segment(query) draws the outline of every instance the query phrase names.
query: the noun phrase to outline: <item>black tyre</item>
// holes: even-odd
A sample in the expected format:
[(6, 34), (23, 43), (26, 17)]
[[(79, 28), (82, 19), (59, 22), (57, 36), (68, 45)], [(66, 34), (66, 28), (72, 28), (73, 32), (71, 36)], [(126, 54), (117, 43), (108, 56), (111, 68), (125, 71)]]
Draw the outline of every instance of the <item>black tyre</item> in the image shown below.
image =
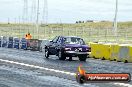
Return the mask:
[(85, 83), (86, 81), (86, 80), (85, 76), (81, 76), (79, 82), (81, 84)]
[(124, 63), (128, 63), (127, 59), (126, 61), (125, 59)]
[(59, 60), (65, 60), (66, 58), (66, 57), (63, 50), (60, 50), (58, 54)]
[(87, 55), (80, 55), (78, 56), (80, 61), (86, 61), (87, 57)]
[(79, 75), (80, 76), (76, 76), (76, 81), (81, 84), (83, 84), (87, 81), (86, 80), (85, 76)]
[(45, 49), (45, 58), (49, 58), (49, 53), (48, 49)]
[(73, 56), (69, 57), (69, 61), (72, 61), (72, 57)]

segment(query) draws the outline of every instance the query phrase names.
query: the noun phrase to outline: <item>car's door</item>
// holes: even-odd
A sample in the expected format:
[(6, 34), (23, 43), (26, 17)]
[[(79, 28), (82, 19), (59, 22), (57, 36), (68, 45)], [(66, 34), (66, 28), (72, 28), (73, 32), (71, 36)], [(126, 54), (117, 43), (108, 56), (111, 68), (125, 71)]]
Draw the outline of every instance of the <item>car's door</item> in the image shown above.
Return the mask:
[(62, 47), (63, 42), (63, 38), (64, 37), (60, 36), (57, 41), (58, 44), (56, 46), (57, 51), (59, 48), (59, 51)]
[(56, 46), (58, 46), (58, 43), (57, 42), (59, 38), (59, 36), (57, 36), (50, 42), (49, 49), (49, 50), (51, 54), (56, 54), (57, 52)]

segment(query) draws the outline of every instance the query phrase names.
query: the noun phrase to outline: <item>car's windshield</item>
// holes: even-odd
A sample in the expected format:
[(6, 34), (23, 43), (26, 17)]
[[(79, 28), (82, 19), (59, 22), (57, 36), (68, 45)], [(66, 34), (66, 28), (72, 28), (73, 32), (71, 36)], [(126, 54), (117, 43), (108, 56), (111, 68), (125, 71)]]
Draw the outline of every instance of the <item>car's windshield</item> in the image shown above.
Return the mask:
[(75, 37), (65, 37), (64, 39), (64, 43), (69, 44), (79, 44), (84, 45), (85, 43), (83, 40), (83, 39)]

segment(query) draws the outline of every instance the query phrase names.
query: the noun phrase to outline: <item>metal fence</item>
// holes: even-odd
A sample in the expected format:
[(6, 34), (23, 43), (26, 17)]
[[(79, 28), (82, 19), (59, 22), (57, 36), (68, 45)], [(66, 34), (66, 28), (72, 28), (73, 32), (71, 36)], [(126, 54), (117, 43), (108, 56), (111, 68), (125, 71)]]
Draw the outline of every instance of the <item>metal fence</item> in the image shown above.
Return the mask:
[(84, 27), (77, 28), (73, 28), (69, 27), (70, 28), (65, 27), (67, 28), (61, 27), (57, 27), (53, 28), (45, 26), (39, 26), (39, 30), (37, 33), (36, 26), (34, 25), (20, 25), (10, 26), (6, 25), (8, 26), (0, 26), (0, 36), (5, 36), (10, 37), (10, 36), (22, 38), (23, 37), (25, 37), (26, 33), (30, 32), (32, 36), (32, 38), (37, 39), (52, 39), (56, 36), (58, 35), (71, 36), (77, 36), (81, 37), (87, 42), (100, 42), (98, 41), (105, 42), (112, 42), (127, 43), (131, 43), (132, 39), (132, 28), (122, 29), (118, 29), (117, 31), (117, 35), (116, 37), (112, 28), (104, 28), (106, 29), (99, 28), (95, 29)]

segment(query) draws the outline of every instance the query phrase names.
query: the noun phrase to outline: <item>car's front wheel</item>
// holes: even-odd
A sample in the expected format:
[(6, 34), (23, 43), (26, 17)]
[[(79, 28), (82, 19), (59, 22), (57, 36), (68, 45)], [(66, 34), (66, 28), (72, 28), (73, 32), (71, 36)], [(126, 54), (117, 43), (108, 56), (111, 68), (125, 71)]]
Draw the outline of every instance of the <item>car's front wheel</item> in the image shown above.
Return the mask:
[(59, 60), (65, 60), (66, 58), (66, 57), (63, 50), (60, 50), (58, 53)]
[(80, 55), (78, 56), (80, 61), (86, 61), (87, 57), (87, 55)]
[(45, 49), (45, 58), (49, 58), (49, 53), (48, 49)]

